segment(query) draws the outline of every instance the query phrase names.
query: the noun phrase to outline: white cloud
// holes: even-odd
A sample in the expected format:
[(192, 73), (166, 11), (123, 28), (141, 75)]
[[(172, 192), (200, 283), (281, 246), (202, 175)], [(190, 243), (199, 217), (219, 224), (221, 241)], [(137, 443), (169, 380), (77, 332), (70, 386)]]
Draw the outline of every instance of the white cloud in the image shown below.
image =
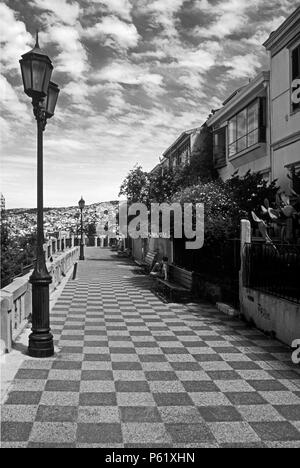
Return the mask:
[(151, 50), (144, 52), (132, 53), (131, 55), (132, 59), (139, 61), (147, 59), (151, 60), (156, 60), (158, 61), (165, 58), (166, 56), (165, 52), (161, 50)]
[(85, 104), (87, 103), (87, 99), (89, 95), (89, 86), (84, 82), (86, 81), (82, 81), (78, 80), (80, 81), (72, 81), (65, 85), (62, 90), (63, 92), (72, 98), (72, 102), (75, 104)]
[(133, 65), (128, 62), (122, 61), (114, 61), (96, 73), (93, 77), (96, 80), (113, 82), (125, 84), (140, 84), (140, 79), (138, 75), (142, 73), (138, 66)]
[(249, 0), (227, 0), (220, 2), (217, 6), (211, 4), (206, 0), (201, 0), (194, 5), (201, 11), (210, 13), (216, 18), (210, 25), (203, 27), (195, 27), (192, 34), (197, 37), (212, 37), (223, 38), (233, 33), (238, 31), (247, 24), (247, 18), (246, 11), (249, 7), (253, 9), (260, 0), (253, 0), (250, 5)]
[(66, 0), (32, 0), (31, 4), (33, 4), (38, 8), (45, 11), (50, 12), (50, 15), (47, 15), (47, 19), (50, 20), (53, 15), (52, 21), (55, 22), (55, 19), (57, 19), (61, 22), (70, 25), (74, 25), (79, 17), (80, 11), (80, 7), (78, 3), (73, 1), (71, 3)]
[(262, 44), (267, 40), (272, 31), (276, 30), (285, 20), (285, 16), (279, 16), (274, 18), (266, 23), (259, 24), (255, 31), (254, 35), (248, 38), (242, 38), (241, 41), (245, 44), (247, 44), (253, 47), (256, 47), (258, 51), (262, 48)]
[(141, 15), (151, 15), (153, 23), (154, 24), (162, 26), (164, 30), (164, 35), (169, 36), (167, 37), (177, 36), (176, 23), (174, 16), (181, 8), (186, 0), (163, 0), (165, 1), (157, 0), (137, 0), (135, 7), (134, 14), (138, 16)]
[(249, 78), (253, 77), (257, 74), (257, 70), (261, 65), (259, 59), (256, 54), (252, 53), (241, 55), (232, 57), (229, 61), (224, 61), (224, 65), (231, 68), (228, 72), (228, 78), (238, 78), (249, 77)]
[(116, 15), (126, 20), (131, 20), (131, 15), (132, 5), (129, 0), (93, 0), (88, 2), (90, 6), (90, 3), (92, 3), (92, 7), (89, 9), (95, 13), (99, 10), (100, 12), (103, 11)]
[[(5, 146), (13, 146), (17, 137), (18, 139), (19, 132), (24, 133), (24, 126), (29, 124), (30, 125), (33, 117), (29, 98), (28, 101), (28, 105), (21, 101), (23, 89), (14, 88), (7, 79), (7, 78), (0, 73), (0, 132), (1, 162), (4, 163), (3, 159), (6, 153)], [(31, 129), (30, 126), (27, 128)]]
[(185, 72), (184, 70), (176, 80), (177, 84), (179, 84), (183, 86), (189, 90), (193, 93), (197, 92), (197, 95), (200, 91), (201, 92), (204, 81), (203, 76), (198, 73), (197, 72), (197, 71), (190, 70), (186, 70)]
[(15, 89), (9, 82), (6, 77), (0, 74), (0, 94), (1, 98), (0, 103), (1, 110), (11, 115), (15, 119), (20, 122), (24, 121), (29, 120), (29, 115), (27, 106), (20, 100), (18, 95)]
[[(1, 116), (0, 117), (0, 147), (5, 144), (7, 144), (11, 141), (12, 135), (12, 129), (8, 120)], [(1, 151), (2, 155), (0, 161), (2, 166), (4, 164), (3, 155), (4, 151)]]
[(197, 69), (201, 71), (206, 71), (210, 69), (216, 63), (217, 57), (217, 53), (220, 52), (220, 45), (215, 42), (210, 43), (206, 43), (202, 44), (199, 48), (192, 50), (182, 50), (180, 55), (178, 58), (178, 66), (188, 69)]
[[(213, 37), (224, 38), (234, 33), (238, 33), (244, 28), (249, 28), (249, 14), (253, 14), (257, 17), (255, 22), (260, 23), (260, 10), (267, 6), (270, 12), (270, 18), (261, 25), (261, 29), (270, 33), (272, 30), (277, 28), (296, 7), (294, 0), (281, 0), (279, 3), (278, 0), (253, 0), (250, 2), (247, 0), (228, 0), (222, 1), (215, 5), (206, 0), (195, 0), (194, 8), (202, 12), (209, 13), (215, 19), (209, 26), (201, 27), (196, 27), (193, 32), (196, 37)], [(273, 10), (274, 17), (271, 16)], [(283, 18), (282, 14), (286, 15)]]
[(19, 69), (19, 61), (22, 55), (32, 48), (33, 44), (33, 37), (27, 32), (25, 24), (23, 22), (16, 19), (16, 12), (3, 3), (0, 3), (0, 30), (1, 52), (0, 56), (1, 62), (4, 67), (4, 70), (10, 70)]
[(139, 41), (140, 37), (136, 28), (134, 24), (125, 22), (121, 20), (115, 16), (107, 16), (102, 18), (100, 22), (91, 27), (86, 29), (83, 33), (84, 37), (95, 40), (102, 39), (105, 41), (105, 45), (116, 46), (122, 49), (128, 49), (136, 47)]
[(60, 72), (68, 73), (74, 79), (78, 79), (88, 72), (89, 65), (87, 53), (80, 40), (80, 26), (77, 30), (77, 28), (64, 25), (57, 25), (55, 26), (49, 27), (48, 32), (40, 34), (42, 41), (45, 42), (55, 43), (60, 51), (59, 55), (55, 59), (55, 69)]
[(101, 70), (94, 74), (93, 78), (95, 81), (115, 83), (131, 85), (141, 85), (148, 95), (152, 97), (158, 96), (165, 92), (163, 85), (163, 78), (160, 74), (151, 72), (146, 65), (136, 65), (124, 60), (120, 60), (112, 62)]

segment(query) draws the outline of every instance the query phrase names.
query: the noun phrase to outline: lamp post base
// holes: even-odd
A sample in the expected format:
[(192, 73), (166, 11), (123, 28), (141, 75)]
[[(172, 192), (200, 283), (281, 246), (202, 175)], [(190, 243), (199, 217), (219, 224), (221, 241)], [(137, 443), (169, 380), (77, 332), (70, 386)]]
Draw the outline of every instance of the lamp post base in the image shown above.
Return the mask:
[(30, 282), (32, 285), (32, 332), (29, 338), (28, 354), (32, 357), (41, 358), (50, 357), (54, 355), (54, 349), (53, 336), (50, 330), (49, 295), (49, 285), (52, 281), (46, 269), (40, 276), (36, 270), (30, 278)]
[(46, 333), (37, 333), (33, 332), (29, 337), (29, 343), (28, 352), (29, 356), (36, 358), (45, 358), (54, 356), (54, 351), (53, 336), (50, 332)]
[(84, 255), (84, 245), (82, 244), (80, 244), (80, 253), (79, 260), (85, 260)]

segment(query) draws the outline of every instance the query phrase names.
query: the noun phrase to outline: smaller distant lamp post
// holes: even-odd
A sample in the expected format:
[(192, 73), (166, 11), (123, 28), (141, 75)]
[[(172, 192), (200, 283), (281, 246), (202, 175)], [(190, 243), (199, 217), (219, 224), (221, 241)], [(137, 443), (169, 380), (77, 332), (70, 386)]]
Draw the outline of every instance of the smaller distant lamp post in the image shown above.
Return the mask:
[(82, 196), (78, 204), (81, 212), (81, 229), (80, 248), (80, 253), (79, 260), (84, 260), (84, 249), (83, 230), (83, 211), (85, 207), (85, 202)]

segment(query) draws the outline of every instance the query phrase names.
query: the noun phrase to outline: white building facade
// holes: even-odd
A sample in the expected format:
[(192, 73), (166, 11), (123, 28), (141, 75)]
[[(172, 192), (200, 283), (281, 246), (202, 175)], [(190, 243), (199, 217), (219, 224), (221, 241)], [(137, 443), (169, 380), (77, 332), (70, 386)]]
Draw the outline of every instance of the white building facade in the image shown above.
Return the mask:
[(300, 7), (298, 7), (292, 15), (275, 31), (270, 36), (264, 45), (270, 54), (270, 100), (271, 130), (271, 162), (272, 178), (277, 179), (282, 189), (289, 193), (291, 187), (291, 183), (287, 176), (290, 171), (291, 175), (300, 170)]
[(237, 170), (242, 177), (249, 170), (262, 173), (266, 179), (270, 179), (271, 172), (270, 147), (270, 117), (268, 108), (269, 90), (269, 72), (265, 70), (245, 86), (237, 90), (223, 103), (223, 107), (214, 113), (207, 122), (208, 127), (212, 128), (213, 132), (213, 148), (214, 166), (223, 180), (228, 180)]

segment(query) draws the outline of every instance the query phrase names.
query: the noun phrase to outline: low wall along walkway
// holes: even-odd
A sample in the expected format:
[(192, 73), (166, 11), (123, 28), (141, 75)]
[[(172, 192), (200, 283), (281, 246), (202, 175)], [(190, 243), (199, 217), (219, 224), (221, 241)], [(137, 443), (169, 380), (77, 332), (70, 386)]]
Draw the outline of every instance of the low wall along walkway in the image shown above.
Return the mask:
[(241, 227), (241, 249), (242, 267), (240, 275), (240, 311), (247, 321), (254, 323), (256, 327), (263, 331), (272, 335), (290, 347), (293, 341), (300, 338), (300, 305), (296, 302), (290, 301), (245, 285), (244, 276), (245, 263), (244, 252), (245, 244), (251, 244), (252, 240), (251, 235), (251, 226), (249, 221), (243, 219)]
[[(1, 320), (1, 345), (0, 350), (1, 354), (11, 351), (13, 341), (14, 341), (26, 326), (28, 318), (32, 312), (31, 285), (29, 281), (32, 271), (22, 277), (16, 278), (11, 284), (0, 290)], [(49, 272), (52, 277), (52, 282), (50, 285), (50, 295), (54, 292), (63, 279), (78, 260), (79, 254), (79, 247), (73, 247), (63, 252), (59, 252), (53, 257), (52, 262), (48, 261), (47, 266)]]

